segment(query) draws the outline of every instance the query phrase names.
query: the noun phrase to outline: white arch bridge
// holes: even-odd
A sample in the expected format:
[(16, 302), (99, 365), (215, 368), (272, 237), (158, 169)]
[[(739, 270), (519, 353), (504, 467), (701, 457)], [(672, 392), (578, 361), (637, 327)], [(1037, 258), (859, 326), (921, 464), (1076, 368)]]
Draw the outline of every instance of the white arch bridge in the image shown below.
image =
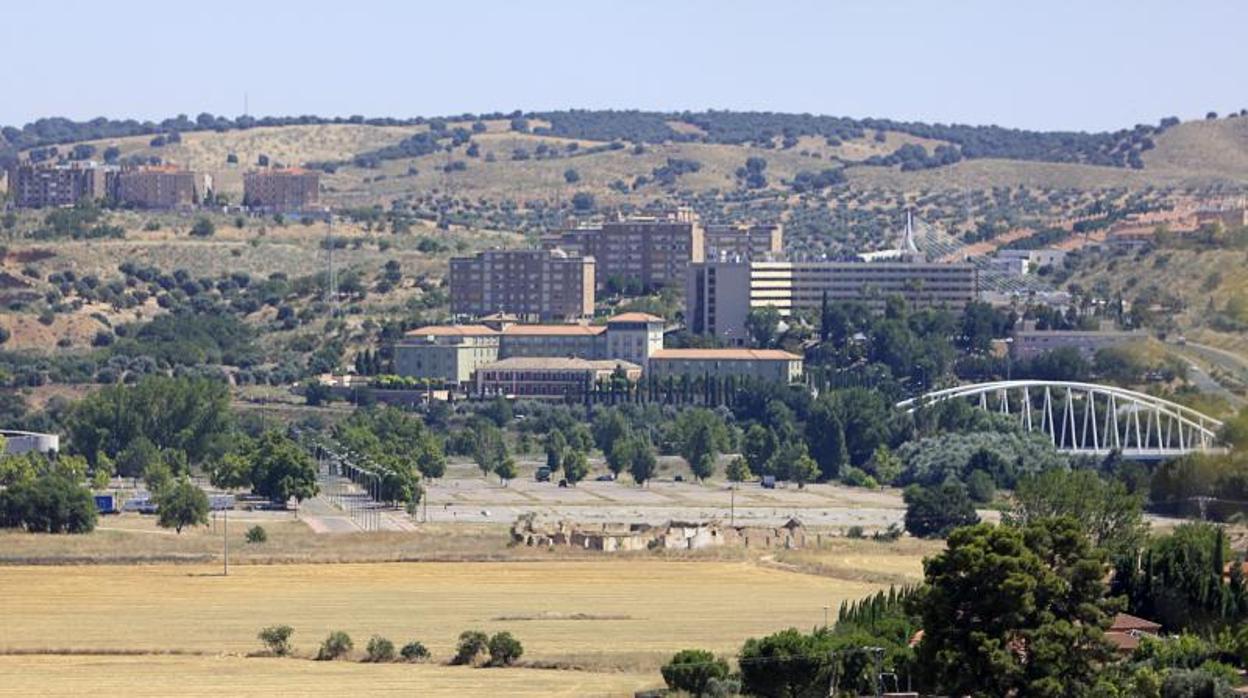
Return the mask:
[(1192, 453), (1217, 451), (1217, 432), (1223, 423), (1190, 408), (1159, 397), (1111, 386), (1078, 382), (1031, 380), (1011, 380), (965, 385), (933, 392), (899, 403), (895, 406), (910, 413), (924, 406), (955, 399), (971, 400), (982, 409), (1015, 418), (1026, 431), (1044, 433), (1059, 451), (1072, 454), (1105, 455), (1117, 449), (1125, 458), (1149, 460), (1168, 458)]

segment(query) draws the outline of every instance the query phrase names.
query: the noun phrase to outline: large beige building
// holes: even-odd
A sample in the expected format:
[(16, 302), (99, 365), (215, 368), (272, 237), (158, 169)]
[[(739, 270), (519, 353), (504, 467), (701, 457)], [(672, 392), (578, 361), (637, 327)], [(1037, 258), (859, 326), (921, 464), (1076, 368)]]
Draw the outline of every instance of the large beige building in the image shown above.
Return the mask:
[(620, 374), (631, 383), (635, 383), (641, 378), (642, 368), (624, 360), (590, 360), (579, 358), (545, 357), (512, 357), (481, 366), (475, 373), (475, 393), (481, 397), (500, 396), (524, 399), (546, 399), (579, 400), (594, 389), (597, 384), (607, 381)]
[(645, 367), (651, 355), (662, 349), (664, 324), (661, 318), (641, 313), (625, 313), (609, 319), (605, 325), (570, 324), (519, 324), (503, 321), (489, 321), (472, 325), (429, 326), (410, 331), (394, 346), (395, 367), (399, 375), (430, 379), (451, 386), (464, 386), (473, 380), (473, 374), (482, 366), (501, 359), (516, 358), (571, 357), (589, 360), (620, 360)]
[(254, 170), (244, 174), (244, 205), (254, 209), (276, 212), (298, 212), (317, 206), (319, 202), (319, 172), (298, 168)]
[(199, 195), (197, 190), (195, 173), (177, 168), (167, 167), (150, 167), (120, 172), (116, 178), (116, 199), (121, 204), (147, 209), (171, 209), (192, 207), (198, 203)]
[(820, 307), (824, 298), (836, 302), (862, 302), (879, 311), (889, 296), (901, 296), (912, 308), (941, 307), (958, 310), (978, 298), (978, 270), (972, 264), (893, 261), (867, 262), (750, 262), (735, 261), (691, 264), (688, 271), (686, 290), (686, 322), (692, 333), (717, 335), (738, 347), (749, 343), (744, 321), (751, 309), (772, 306), (785, 318), (796, 310)]
[(716, 378), (730, 376), (759, 379), (772, 382), (791, 383), (800, 379), (802, 372), (803, 357), (781, 350), (737, 349), (729, 348), (703, 349), (684, 348), (680, 349), (663, 349), (650, 356), (649, 372), (661, 381), (669, 377), (679, 378), (683, 376)]
[(19, 208), (43, 208), (72, 206), (82, 200), (106, 199), (110, 192), (118, 168), (87, 161), (75, 161), (65, 164), (41, 164), (21, 163), (9, 170), (8, 183), (9, 191), (14, 205)]
[(746, 260), (763, 261), (779, 257), (783, 252), (783, 234), (782, 227), (779, 223), (759, 224), (731, 223), (733, 224), (707, 224), (704, 229), (704, 260), (709, 261), (742, 259)]
[(701, 262), (704, 257), (703, 229), (695, 213), (686, 209), (655, 217), (638, 217), (606, 222), (597, 227), (572, 228), (543, 239), (543, 247), (563, 249), (571, 254), (593, 257), (596, 263), (596, 287), (600, 289), (609, 287), (651, 289), (667, 286), (680, 287), (684, 282), (686, 268), (692, 262)]
[(593, 316), (595, 300), (594, 278), (596, 261), (593, 257), (573, 256), (561, 250), (491, 250), (469, 257), (451, 258), (449, 280), (452, 314), (477, 317), (497, 313), (503, 313), (541, 321), (567, 321)]

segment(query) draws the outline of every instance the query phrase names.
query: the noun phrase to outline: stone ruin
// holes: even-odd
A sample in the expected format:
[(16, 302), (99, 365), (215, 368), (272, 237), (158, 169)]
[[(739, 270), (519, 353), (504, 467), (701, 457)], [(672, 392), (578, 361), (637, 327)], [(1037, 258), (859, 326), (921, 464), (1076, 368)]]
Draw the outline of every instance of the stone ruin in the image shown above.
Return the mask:
[(693, 550), (730, 546), (750, 548), (777, 548), (792, 549), (806, 547), (807, 533), (801, 522), (794, 518), (779, 527), (747, 526), (729, 526), (719, 521), (697, 522), (670, 521), (658, 526), (642, 523), (629, 524), (621, 523), (579, 524), (563, 520), (551, 520), (530, 512), (519, 517), (511, 528), (512, 544), (533, 547), (549, 547), (562, 546), (607, 552), (653, 550)]

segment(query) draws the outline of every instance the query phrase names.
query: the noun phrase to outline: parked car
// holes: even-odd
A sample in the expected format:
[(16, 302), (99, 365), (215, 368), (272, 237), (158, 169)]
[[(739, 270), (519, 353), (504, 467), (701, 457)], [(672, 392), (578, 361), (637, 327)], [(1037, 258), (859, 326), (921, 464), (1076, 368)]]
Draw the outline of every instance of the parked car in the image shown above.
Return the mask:
[(98, 514), (118, 514), (120, 511), (117, 507), (117, 497), (113, 494), (94, 494), (94, 501)]
[(775, 489), (776, 485), (776, 480), (775, 476), (771, 475), (767, 475), (762, 477), (761, 482), (761, 487), (768, 489)]
[(595, 478), (596, 481), (603, 482), (609, 482), (615, 480), (615, 475), (608, 473), (599, 476)]
[(549, 482), (551, 478), (551, 468), (544, 466), (537, 468), (535, 475), (536, 482)]

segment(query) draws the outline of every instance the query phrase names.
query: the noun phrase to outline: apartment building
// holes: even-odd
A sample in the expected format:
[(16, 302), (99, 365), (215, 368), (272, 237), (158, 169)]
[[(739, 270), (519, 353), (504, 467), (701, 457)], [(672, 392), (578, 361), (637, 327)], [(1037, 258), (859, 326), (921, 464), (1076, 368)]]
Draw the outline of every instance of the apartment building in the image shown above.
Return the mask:
[(115, 197), (118, 203), (145, 209), (175, 209), (190, 208), (196, 205), (200, 198), (196, 174), (176, 167), (151, 167), (122, 171), (116, 175)]
[(978, 298), (978, 271), (973, 264), (893, 261), (867, 262), (754, 262), (732, 261), (691, 264), (687, 275), (686, 298), (686, 320), (691, 331), (698, 334), (714, 334), (739, 347), (749, 343), (744, 321), (752, 308), (774, 306), (784, 318), (800, 308), (820, 308), (824, 298), (837, 302), (863, 302), (880, 312), (888, 296), (901, 296), (912, 308), (943, 307), (958, 310)]
[(704, 230), (704, 261), (710, 261), (739, 259), (761, 261), (777, 258), (783, 253), (783, 228), (779, 223), (759, 224), (731, 223), (733, 224), (707, 224)]
[(1026, 322), (1022, 328), (1014, 331), (1010, 345), (1010, 356), (1017, 360), (1031, 359), (1051, 351), (1063, 348), (1077, 350), (1085, 360), (1091, 361), (1099, 350), (1118, 347), (1133, 342), (1145, 341), (1148, 337), (1147, 333), (1127, 331), (1036, 330), (1033, 322)]
[(595, 299), (594, 284), (596, 261), (593, 257), (571, 255), (560, 249), (536, 250), (491, 250), (469, 257), (457, 257), (450, 260), (449, 282), (452, 314), (477, 317), (497, 313), (507, 313), (521, 318), (542, 321), (567, 321), (592, 316)]
[(649, 373), (661, 381), (669, 377), (680, 378), (684, 376), (717, 378), (729, 376), (758, 379), (772, 382), (791, 383), (801, 379), (803, 362), (802, 356), (779, 350), (740, 349), (735, 348), (696, 349), (661, 349), (650, 356)]
[(684, 283), (685, 271), (689, 263), (703, 261), (705, 246), (702, 227), (694, 211), (681, 209), (661, 216), (637, 217), (605, 222), (599, 226), (567, 229), (544, 239), (543, 246), (548, 249), (560, 248), (570, 254), (594, 258), (596, 263), (595, 288), (624, 288), (653, 289), (666, 286), (679, 286)]
[(481, 366), (475, 373), (475, 393), (481, 397), (498, 396), (531, 399), (580, 400), (600, 382), (605, 382), (620, 374), (630, 382), (635, 383), (640, 380), (642, 369), (638, 365), (618, 360), (590, 360), (578, 358), (544, 357), (512, 357)]
[(244, 174), (244, 205), (254, 209), (271, 212), (299, 212), (317, 206), (319, 202), (319, 172), (298, 168), (254, 170)]
[(47, 208), (71, 206), (84, 199), (93, 200), (106, 198), (110, 193), (118, 168), (89, 161), (75, 161), (61, 164), (44, 164), (20, 163), (9, 171), (9, 190), (14, 206), (21, 208)]

